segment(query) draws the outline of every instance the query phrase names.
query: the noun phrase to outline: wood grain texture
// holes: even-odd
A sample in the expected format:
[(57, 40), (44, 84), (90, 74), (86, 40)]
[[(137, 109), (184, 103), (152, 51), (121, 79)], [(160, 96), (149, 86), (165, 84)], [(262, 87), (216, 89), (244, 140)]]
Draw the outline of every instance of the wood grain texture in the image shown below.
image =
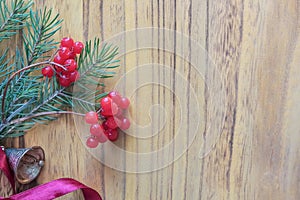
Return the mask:
[[(300, 199), (300, 175), (300, 126), (299, 122), (300, 110), (299, 102), (300, 98), (300, 49), (299, 32), (300, 2), (296, 0), (210, 0), (144, 0), (112, 1), (96, 0), (80, 0), (50, 1), (36, 0), (36, 7), (53, 7), (64, 19), (63, 28), (56, 36), (57, 41), (68, 34), (78, 40), (85, 40), (99, 37), (104, 41), (120, 33), (138, 28), (149, 27), (164, 28), (178, 31), (188, 38), (186, 45), (179, 42), (181, 38), (167, 37), (167, 31), (159, 31), (157, 39), (152, 31), (146, 37), (159, 49), (139, 50), (142, 45), (143, 38), (124, 38), (125, 50), (133, 47), (138, 50), (120, 56), (121, 64), (117, 77), (111, 80), (104, 80), (107, 85), (106, 90), (112, 89), (123, 74), (131, 74), (121, 80), (122, 84), (121, 92), (130, 96), (132, 102), (130, 113), (132, 120), (141, 125), (151, 125), (150, 133), (158, 126), (164, 125), (157, 135), (146, 139), (139, 139), (138, 129), (131, 129), (132, 136), (123, 134), (117, 143), (119, 147), (129, 152), (143, 153), (158, 150), (174, 140), (177, 134), (185, 134), (184, 140), (174, 142), (171, 149), (154, 157), (150, 165), (170, 157), (175, 159), (176, 152), (183, 144), (188, 145), (194, 130), (190, 128), (195, 119), (191, 114), (195, 107), (195, 100), (198, 104), (201, 118), (198, 130), (191, 146), (177, 159), (169, 165), (159, 170), (145, 173), (131, 173), (115, 170), (101, 163), (91, 155), (80, 140), (82, 134), (76, 125), (72, 116), (64, 116), (46, 126), (38, 125), (25, 136), (25, 146), (41, 145), (46, 153), (46, 165), (38, 179), (38, 183), (44, 183), (60, 177), (69, 177), (74, 178), (96, 189), (106, 200), (173, 199)], [(193, 57), (192, 48), (197, 43), (204, 48), (215, 67), (207, 64), (202, 77), (197, 76), (196, 69), (176, 52), (188, 45), (187, 57)], [(168, 67), (174, 71), (166, 71), (153, 65), (149, 74), (136, 67), (155, 62)], [(156, 115), (148, 116), (148, 109), (157, 104), (164, 107), (167, 115)], [(141, 170), (143, 162), (131, 163), (128, 154), (124, 152), (124, 168), (129, 169), (132, 165)], [(210, 95), (216, 90), (224, 90), (224, 105)], [(179, 83), (175, 73), (180, 74), (189, 84), (185, 89)], [(80, 191), (60, 199), (82, 199)], [(145, 79), (151, 79), (153, 83), (140, 87), (140, 84)], [(162, 49), (171, 44), (174, 52), (167, 52)], [(205, 155), (199, 156), (200, 149), (204, 149)], [(224, 121), (217, 120), (224, 114)], [(131, 93), (130, 88), (136, 88), (135, 92)], [(191, 98), (194, 90), (196, 99)], [(179, 102), (181, 96), (187, 97)], [(178, 133), (179, 128), (184, 131)]]

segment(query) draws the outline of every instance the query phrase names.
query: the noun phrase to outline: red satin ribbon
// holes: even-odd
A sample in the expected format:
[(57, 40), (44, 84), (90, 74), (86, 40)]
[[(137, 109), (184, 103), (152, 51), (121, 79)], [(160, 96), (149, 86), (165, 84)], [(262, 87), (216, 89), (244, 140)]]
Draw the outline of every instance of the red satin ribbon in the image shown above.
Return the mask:
[(2, 148), (1, 146), (0, 149), (0, 170), (4, 173), (11, 185), (13, 189), (14, 194), (15, 192), (15, 181), (13, 177), (13, 174), (8, 164), (6, 155), (3, 149)]
[[(51, 200), (62, 196), (72, 192), (76, 190), (81, 189), (86, 200), (102, 200), (100, 196), (96, 191), (73, 179), (69, 178), (61, 178), (44, 184), (14, 195), (7, 198), (0, 197), (0, 200), (21, 200), (19, 199), (26, 200)], [(8, 165), (5, 153), (1, 148), (0, 150), (0, 168), (8, 178), (11, 184), (14, 184), (14, 180), (11, 172)]]
[(10, 197), (6, 198), (0, 198), (2, 200), (51, 200), (64, 195), (72, 192), (76, 190), (81, 189), (86, 200), (102, 200), (99, 194), (94, 190), (77, 181), (73, 179), (67, 178), (61, 178), (44, 184), (14, 195)]

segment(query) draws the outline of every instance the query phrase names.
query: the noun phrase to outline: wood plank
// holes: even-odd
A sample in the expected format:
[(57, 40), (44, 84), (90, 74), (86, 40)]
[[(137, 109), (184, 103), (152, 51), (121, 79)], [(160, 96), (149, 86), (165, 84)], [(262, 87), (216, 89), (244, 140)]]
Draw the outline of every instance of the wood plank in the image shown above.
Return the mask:
[[(267, 1), (251, 0), (216, 0), (212, 1), (184, 0), (147, 0), (143, 1), (131, 0), (126, 1), (116, 0), (108, 1), (84, 0), (62, 1), (36, 1), (36, 7), (52, 7), (61, 14), (64, 21), (62, 30), (54, 37), (58, 40), (65, 35), (71, 36), (78, 40), (92, 39), (99, 36), (104, 42), (123, 33), (122, 39), (119, 43), (126, 54), (120, 56), (121, 66), (116, 77), (110, 80), (103, 80), (107, 86), (105, 91), (116, 87), (131, 98), (130, 117), (138, 126), (133, 126), (127, 134), (122, 134), (116, 145), (124, 151), (117, 166), (123, 170), (114, 169), (96, 159), (84, 146), (80, 138), (85, 136), (81, 123), (71, 116), (61, 116), (58, 121), (52, 122), (47, 126), (38, 125), (25, 136), (25, 146), (41, 145), (46, 151), (46, 165), (38, 179), (38, 183), (44, 183), (60, 177), (69, 177), (74, 178), (96, 189), (104, 199), (282, 199), (297, 199), (300, 195), (300, 159), (299, 140), (300, 126), (298, 120), (300, 112), (298, 104), (300, 98), (299, 87), (299, 65), (300, 60), (299, 23), (300, 5), (297, 0), (282, 1), (278, 0)], [(151, 153), (166, 147), (171, 142), (171, 146), (145, 160), (139, 159), (143, 153)], [(78, 192), (60, 199), (82, 199), (82, 195)], [(147, 27), (157, 27), (147, 34), (134, 36)], [(113, 152), (105, 152), (101, 154), (105, 161), (110, 161)], [(175, 161), (156, 171), (160, 164), (172, 159)], [(149, 114), (153, 105), (161, 105), (162, 107)], [(153, 170), (141, 173), (131, 173), (148, 168)], [(200, 62), (202, 66), (193, 66), (194, 61)], [(150, 43), (156, 48), (143, 48)], [(193, 128), (195, 123), (200, 123), (197, 130)], [(183, 148), (182, 156), (177, 156)], [(177, 136), (184, 136), (179, 141)], [(140, 138), (146, 135), (150, 137)]]

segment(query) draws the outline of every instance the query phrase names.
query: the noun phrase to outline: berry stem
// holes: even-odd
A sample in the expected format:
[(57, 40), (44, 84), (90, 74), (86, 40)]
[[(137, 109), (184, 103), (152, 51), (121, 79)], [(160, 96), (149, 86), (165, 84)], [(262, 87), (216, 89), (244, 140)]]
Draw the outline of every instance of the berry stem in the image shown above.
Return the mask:
[(20, 123), (29, 119), (32, 118), (45, 115), (49, 115), (66, 114), (72, 114), (81, 116), (85, 116), (85, 114), (75, 112), (71, 111), (50, 111), (48, 112), (43, 112), (34, 114), (30, 116), (25, 117), (17, 119), (14, 120), (9, 123), (9, 125)]
[[(57, 49), (56, 50), (51, 56), (49, 60), (53, 60), (55, 56), (55, 54), (56, 56), (59, 50), (59, 48)], [(56, 64), (57, 64), (57, 63), (56, 62)]]
[[(0, 127), (0, 133), (6, 126), (20, 123), (32, 118), (45, 115), (50, 115), (67, 114), (72, 114), (81, 116), (85, 116), (84, 114), (71, 111), (50, 111), (48, 112), (44, 112), (38, 113), (25, 117), (17, 119), (14, 120), (7, 124), (1, 124)], [(5, 135), (8, 135), (12, 130), (13, 132), (14, 127), (15, 126), (11, 127), (8, 131), (6, 131)]]

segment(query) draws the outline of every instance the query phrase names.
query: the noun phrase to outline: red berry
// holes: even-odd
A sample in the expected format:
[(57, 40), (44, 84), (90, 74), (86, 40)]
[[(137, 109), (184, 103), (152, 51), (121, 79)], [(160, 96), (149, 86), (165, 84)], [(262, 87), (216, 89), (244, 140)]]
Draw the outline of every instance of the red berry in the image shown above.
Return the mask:
[(106, 121), (103, 121), (102, 125), (101, 123), (102, 126), (105, 131), (109, 129), (106, 124)]
[(75, 71), (69, 73), (69, 78), (71, 82), (76, 82), (80, 77), (80, 76), (79, 72), (75, 70)]
[(104, 116), (111, 116), (117, 114), (119, 109), (117, 105), (117, 104), (114, 103), (110, 97), (106, 97), (102, 98), (100, 103), (101, 105), (102, 110), (101, 114)]
[(113, 116), (117, 114), (119, 111), (119, 110), (118, 106), (114, 103), (112, 103), (111, 108), (107, 107), (109, 108), (102, 109), (101, 114), (105, 117)]
[(122, 109), (127, 109), (130, 103), (129, 99), (125, 97), (122, 97), (121, 102), (119, 105)]
[(112, 91), (108, 94), (108, 98), (109, 96), (113, 101), (114, 102), (118, 105), (120, 105), (122, 98), (120, 94), (116, 91)]
[(72, 50), (69, 54), (69, 59), (75, 59), (76, 55)]
[(61, 47), (66, 47), (70, 49), (73, 47), (74, 42), (72, 38), (68, 37), (64, 37), (61, 41)]
[(119, 135), (117, 130), (115, 129), (109, 129), (105, 131), (105, 134), (110, 141), (116, 141), (117, 140)]
[(63, 70), (61, 73), (60, 77), (62, 77), (68, 79), (70, 78), (70, 72), (68, 71)]
[(102, 118), (106, 118), (107, 117), (111, 115), (105, 115), (107, 114), (102, 111), (104, 110), (101, 110), (100, 113)]
[(84, 46), (82, 42), (77, 41), (77, 42), (74, 43), (73, 48), (73, 52), (76, 54), (80, 54), (81, 53), (83, 48), (84, 48)]
[(90, 131), (91, 135), (98, 137), (101, 137), (102, 134), (104, 134), (104, 130), (102, 126), (103, 125), (101, 125), (97, 123), (96, 124), (92, 124), (90, 127)]
[(118, 126), (119, 122), (115, 122), (119, 119), (112, 117), (108, 117), (105, 124), (106, 124), (108, 128), (112, 129), (116, 129)]
[(119, 109), (118, 105), (113, 102), (112, 104), (111, 113), (112, 115), (116, 115), (118, 113)]
[(58, 53), (61, 58), (65, 60), (68, 59), (71, 53), (70, 49), (66, 47), (61, 47)]
[(43, 77), (44, 76), (46, 76), (50, 78), (52, 77), (54, 73), (52, 67), (50, 66), (45, 66), (42, 70)]
[[(65, 59), (63, 59), (58, 55), (56, 55), (53, 60), (53, 62), (57, 63), (58, 64), (63, 65), (65, 61)], [(54, 69), (55, 67), (56, 74), (60, 74), (63, 70), (63, 68), (56, 65), (54, 65)]]
[(118, 122), (118, 125), (121, 130), (127, 130), (130, 126), (130, 120), (124, 117), (125, 118), (120, 119), (120, 122)]
[(96, 148), (97, 147), (99, 143), (97, 139), (93, 136), (91, 136), (87, 139), (86, 144), (89, 148)]
[(118, 118), (123, 118), (123, 111), (124, 110), (120, 109), (119, 108), (118, 113), (117, 112), (114, 116)]
[(102, 134), (98, 137), (97, 138), (98, 142), (101, 143), (105, 143), (107, 141), (107, 137), (104, 133)]
[(60, 77), (59, 75), (59, 82), (61, 86), (66, 87), (70, 86), (71, 82), (69, 78), (65, 75), (61, 75)]
[(96, 112), (92, 111), (89, 112), (85, 114), (85, 119), (86, 123), (90, 124), (94, 124), (98, 123), (98, 114)]
[(77, 68), (77, 64), (75, 60), (73, 59), (67, 59), (64, 64), (64, 65), (67, 70), (67, 71), (72, 72), (76, 70)]
[(111, 106), (112, 102), (112, 99), (108, 97), (105, 97), (101, 99), (100, 103), (102, 108), (104, 109), (105, 108), (109, 108), (107, 107)]
[(59, 55), (59, 54), (55, 56), (53, 60), (53, 62), (54, 62), (58, 64), (63, 65), (65, 61), (65, 59), (62, 59)]
[(62, 70), (64, 69), (58, 66), (53, 67), (55, 68), (56, 74), (57, 75), (58, 75), (65, 70)]

